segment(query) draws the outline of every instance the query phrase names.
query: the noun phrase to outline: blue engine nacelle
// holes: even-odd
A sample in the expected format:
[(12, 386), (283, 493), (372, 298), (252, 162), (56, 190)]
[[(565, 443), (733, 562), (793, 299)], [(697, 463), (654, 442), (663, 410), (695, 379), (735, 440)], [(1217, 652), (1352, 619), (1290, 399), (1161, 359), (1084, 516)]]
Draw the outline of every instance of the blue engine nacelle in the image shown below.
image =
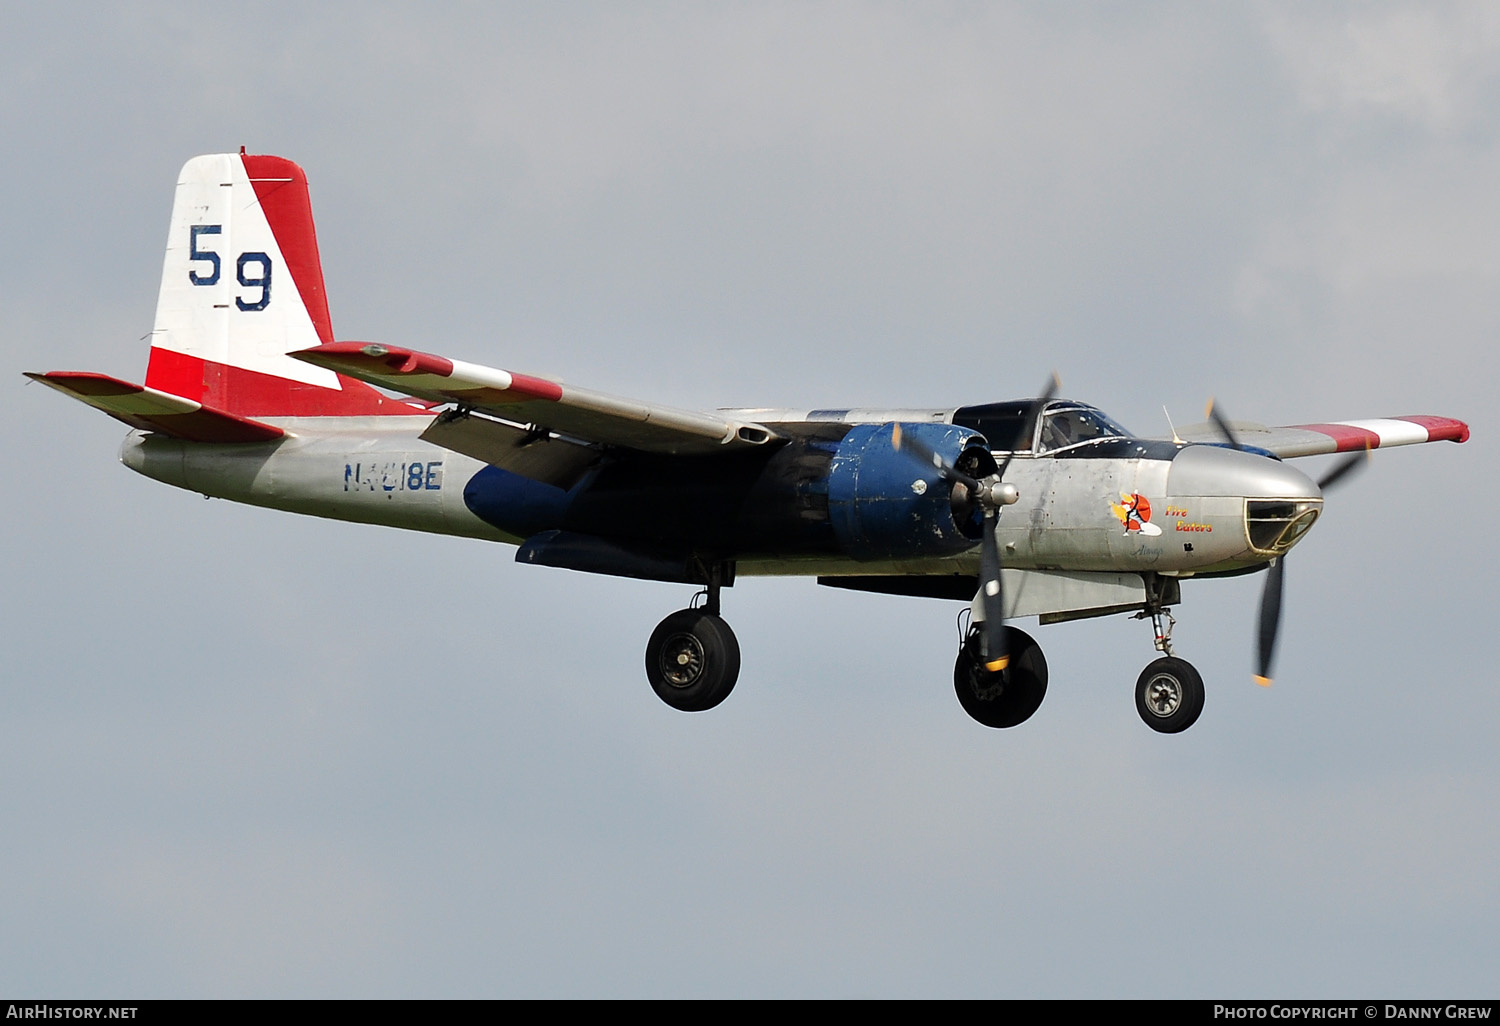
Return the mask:
[[(895, 450), (891, 424), (861, 424), (853, 426), (838, 445), (827, 472), (829, 520), (842, 552), (863, 561), (954, 555), (973, 547), (980, 536), (983, 515), (954, 490), (928, 462), (911, 451)], [(976, 479), (994, 473), (996, 466), (983, 437), (962, 426), (938, 423), (902, 424), (903, 435), (917, 438), (931, 450)]]
[[(643, 453), (616, 452), (567, 491), (492, 466), (480, 469), (464, 487), (464, 503), (479, 518), (527, 542), (517, 554), (524, 561), (662, 580), (682, 580), (693, 562), (734, 560), (749, 555), (843, 556), (861, 561), (919, 559), (953, 555), (974, 547), (981, 535), (982, 516), (961, 488), (948, 483), (926, 458), (893, 448), (892, 424), (815, 423), (783, 426), (786, 443), (760, 452), (671, 459)], [(902, 432), (973, 478), (984, 478), (997, 469), (983, 437), (970, 428), (942, 423), (903, 423)]]

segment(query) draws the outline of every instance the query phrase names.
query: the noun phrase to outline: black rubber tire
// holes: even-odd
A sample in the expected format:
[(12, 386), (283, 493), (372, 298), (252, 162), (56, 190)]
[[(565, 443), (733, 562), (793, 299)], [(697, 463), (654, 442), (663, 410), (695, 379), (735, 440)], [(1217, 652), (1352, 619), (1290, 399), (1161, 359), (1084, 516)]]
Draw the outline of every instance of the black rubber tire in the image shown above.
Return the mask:
[(981, 662), (979, 633), (973, 631), (957, 656), (954, 673), (955, 690), (960, 704), (970, 717), (988, 728), (1008, 728), (1022, 723), (1035, 713), (1045, 697), (1048, 677), (1046, 662), (1039, 645), (1023, 631), (1007, 625), (1005, 650), (1010, 658), (1009, 667), (998, 673), (985, 670)]
[(737, 680), (740, 667), (740, 652), (737, 639), (727, 623), (720, 617), (701, 610), (687, 609), (670, 614), (653, 631), (645, 653), (646, 674), (655, 692), (669, 706), (684, 712), (705, 711), (718, 705), (730, 694)]
[(1201, 676), (1189, 662), (1175, 657), (1164, 657), (1151, 662), (1142, 672), (1136, 684), (1136, 707), (1143, 721), (1154, 730), (1163, 733), (1177, 733), (1188, 729), (1197, 720), (1203, 709), (1205, 692)]

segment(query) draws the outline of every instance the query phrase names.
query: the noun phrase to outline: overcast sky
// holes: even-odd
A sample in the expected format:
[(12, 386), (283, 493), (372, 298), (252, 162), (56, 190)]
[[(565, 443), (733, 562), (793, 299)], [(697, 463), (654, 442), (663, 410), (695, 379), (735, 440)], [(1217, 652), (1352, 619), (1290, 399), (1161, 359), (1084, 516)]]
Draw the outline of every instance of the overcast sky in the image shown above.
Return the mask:
[[(11, 5), (0, 48), (0, 328), (11, 374), (0, 427), (11, 448), (0, 614), (0, 993), (31, 996), (1494, 996), (1500, 932), (1500, 708), (1494, 587), (1500, 242), (1500, 8), (1483, 4), (510, 4)], [(641, 669), (646, 636), (692, 589), (515, 565), (511, 548), (209, 502), (131, 474), (116, 462), (122, 426), (21, 378), (21, 370), (89, 369), (142, 380), (175, 174), (189, 156), (239, 148), (291, 157), (308, 170), (336, 335), (415, 347), (680, 406), (950, 406), (1030, 395), (1055, 367), (1065, 389), (1146, 435), (1198, 418), (1210, 394), (1235, 418), (1277, 423), (1423, 413), (1467, 419), (1473, 440), (1380, 452), (1290, 558), (1278, 681), (1267, 691), (1250, 684), (1258, 578), (1185, 584), (1175, 641), (1208, 682), (1203, 718), (1185, 735), (1155, 735), (1135, 715), (1132, 685), (1153, 653), (1149, 625), (1121, 617), (1034, 629), (1052, 669), (1047, 703), (1022, 728), (989, 731), (966, 718), (951, 691), (957, 603), (832, 592), (805, 580), (742, 580), (724, 599), (745, 656), (737, 691), (712, 713), (681, 715), (654, 698)]]

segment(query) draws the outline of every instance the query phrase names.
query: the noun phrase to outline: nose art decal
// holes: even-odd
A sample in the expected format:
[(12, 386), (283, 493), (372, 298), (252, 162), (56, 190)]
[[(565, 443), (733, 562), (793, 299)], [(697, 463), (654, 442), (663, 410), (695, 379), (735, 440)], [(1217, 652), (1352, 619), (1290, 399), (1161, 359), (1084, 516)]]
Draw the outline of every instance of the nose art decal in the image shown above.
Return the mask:
[(1149, 501), (1144, 496), (1137, 493), (1127, 493), (1121, 492), (1119, 504), (1111, 504), (1111, 508), (1115, 515), (1121, 522), (1127, 532), (1138, 532), (1145, 536), (1154, 537), (1161, 534), (1161, 527), (1151, 523), (1151, 509)]

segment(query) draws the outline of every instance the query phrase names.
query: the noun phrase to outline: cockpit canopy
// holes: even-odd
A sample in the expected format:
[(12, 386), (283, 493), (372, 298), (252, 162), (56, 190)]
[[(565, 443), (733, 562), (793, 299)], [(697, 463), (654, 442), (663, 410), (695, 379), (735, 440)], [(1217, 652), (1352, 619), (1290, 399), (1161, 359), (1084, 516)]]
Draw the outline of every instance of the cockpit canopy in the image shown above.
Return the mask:
[(953, 416), (952, 423), (975, 430), (986, 436), (992, 450), (1020, 452), (1044, 453), (1104, 439), (1131, 438), (1131, 433), (1095, 407), (1069, 400), (1054, 400), (1045, 404), (1038, 424), (1033, 400), (1014, 400), (959, 408)]

